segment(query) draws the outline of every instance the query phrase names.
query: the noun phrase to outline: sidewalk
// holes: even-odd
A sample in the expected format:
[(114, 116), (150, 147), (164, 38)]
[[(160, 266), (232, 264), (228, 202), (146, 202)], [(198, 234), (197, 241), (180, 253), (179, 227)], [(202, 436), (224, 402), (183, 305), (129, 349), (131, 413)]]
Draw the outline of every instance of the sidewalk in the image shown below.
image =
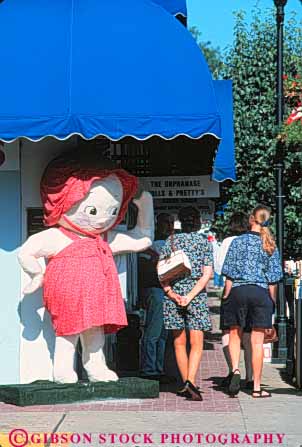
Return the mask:
[[(219, 379), (228, 373), (227, 372), (221, 348), (219, 328), (219, 300), (214, 296), (209, 298), (214, 329), (206, 338), (204, 355), (198, 381), (203, 391), (203, 402), (189, 402), (168, 391), (161, 391), (159, 399), (93, 402), (77, 404), (20, 408), (0, 403), (0, 432), (6, 432), (15, 427), (23, 427), (31, 431), (46, 432), (86, 432), (98, 433), (147, 432), (157, 434), (165, 432), (190, 433), (204, 432), (209, 433), (284, 433), (286, 437), (282, 445), (298, 447), (302, 444), (302, 393), (284, 382), (281, 377), (282, 369), (280, 365), (264, 364), (263, 384), (272, 391), (272, 398), (257, 400), (244, 392), (240, 392), (239, 397), (232, 399), (218, 387)], [(212, 290), (211, 295), (215, 295)]]

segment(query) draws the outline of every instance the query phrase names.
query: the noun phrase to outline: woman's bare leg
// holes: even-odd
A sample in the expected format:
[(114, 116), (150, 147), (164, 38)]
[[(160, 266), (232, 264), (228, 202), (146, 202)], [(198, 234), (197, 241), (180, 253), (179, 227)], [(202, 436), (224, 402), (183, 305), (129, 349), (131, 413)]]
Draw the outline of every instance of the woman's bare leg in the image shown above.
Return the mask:
[(187, 380), (188, 376), (188, 370), (189, 362), (186, 347), (186, 333), (185, 329), (181, 330), (175, 330), (173, 331), (174, 341), (174, 347), (178, 368), (184, 382)]
[(232, 370), (234, 371), (238, 369), (239, 369), (239, 365), (241, 348), (241, 342), (242, 330), (240, 327), (236, 326), (231, 328), (230, 331), (229, 349), (232, 363)]
[(264, 329), (253, 329), (251, 334), (252, 356), (252, 361), (254, 381), (254, 390), (260, 391), (261, 380), (263, 365), (264, 351), (263, 353)]
[(203, 350), (203, 331), (197, 330), (190, 330), (190, 350), (188, 370), (188, 380), (195, 386), (196, 375), (201, 361)]

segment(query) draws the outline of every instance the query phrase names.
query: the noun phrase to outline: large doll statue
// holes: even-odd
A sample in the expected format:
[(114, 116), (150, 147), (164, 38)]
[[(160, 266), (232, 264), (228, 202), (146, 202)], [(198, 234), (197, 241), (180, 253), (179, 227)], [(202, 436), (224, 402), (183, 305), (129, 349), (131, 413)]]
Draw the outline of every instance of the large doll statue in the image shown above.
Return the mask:
[[(151, 245), (153, 236), (153, 208), (151, 195), (144, 191), (134, 202), (138, 209), (137, 224), (133, 229), (126, 232), (117, 232), (113, 228), (123, 220), (130, 200), (135, 196), (138, 186), (138, 179), (121, 169), (104, 168), (94, 161), (86, 164), (76, 159), (71, 160), (61, 157), (50, 163), (46, 169), (41, 182), (41, 195), (44, 208), (44, 223), (51, 228), (31, 236), (20, 249), (19, 258), (22, 268), (31, 276), (31, 281), (23, 292), (28, 295), (43, 286), (44, 304), (50, 315), (56, 336), (54, 360), (54, 381), (64, 383), (72, 383), (78, 380), (74, 367), (74, 359), (77, 342), (80, 336), (82, 347), (82, 360), (90, 381), (113, 381), (118, 379), (117, 375), (107, 367), (103, 352), (105, 334), (114, 333), (127, 325), (127, 320), (116, 268), (113, 255), (122, 253), (142, 251)], [(45, 257), (47, 264), (44, 274), (38, 260)]]

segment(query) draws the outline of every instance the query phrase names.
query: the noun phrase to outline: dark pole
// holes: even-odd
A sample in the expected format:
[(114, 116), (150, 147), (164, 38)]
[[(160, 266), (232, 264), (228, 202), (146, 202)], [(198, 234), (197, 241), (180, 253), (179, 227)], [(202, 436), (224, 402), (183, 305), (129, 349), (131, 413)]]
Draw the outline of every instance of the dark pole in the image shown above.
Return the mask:
[[(277, 71), (276, 88), (277, 98), (276, 117), (278, 126), (282, 125), (283, 121), (284, 107), (283, 80), (283, 36), (284, 14), (284, 10), (287, 0), (274, 0), (276, 8), (277, 40)], [(283, 253), (284, 245), (284, 203), (283, 180), (283, 145), (281, 141), (277, 143), (275, 171), (276, 175), (276, 221), (277, 243), (280, 254), (282, 265), (284, 265)], [(276, 356), (279, 362), (285, 363), (287, 358), (287, 348), (286, 331), (287, 327), (286, 308), (284, 281), (281, 281), (278, 286), (276, 322), (278, 326), (278, 333), (279, 339)]]

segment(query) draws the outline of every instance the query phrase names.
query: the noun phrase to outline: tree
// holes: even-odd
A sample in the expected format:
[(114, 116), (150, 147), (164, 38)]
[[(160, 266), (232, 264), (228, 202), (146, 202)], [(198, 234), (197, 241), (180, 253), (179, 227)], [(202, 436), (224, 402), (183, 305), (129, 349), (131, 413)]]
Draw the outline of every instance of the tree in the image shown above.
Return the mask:
[(211, 72), (214, 79), (219, 79), (223, 70), (224, 65), (223, 60), (223, 56), (221, 52), (219, 47), (213, 47), (210, 41), (204, 42), (200, 40), (202, 35), (202, 34), (195, 25), (189, 29), (192, 35), (198, 44), (207, 62)]
[[(224, 63), (224, 77), (233, 79), (234, 114), (237, 182), (225, 190), (226, 211), (223, 216), (218, 216), (215, 226), (221, 231), (226, 232), (228, 219), (233, 212), (240, 210), (248, 212), (259, 202), (270, 206), (275, 211), (275, 184), (273, 163), (275, 158), (278, 130), (275, 124), (275, 116), (276, 98), (275, 94), (276, 64), (276, 35), (275, 16), (273, 11), (269, 11), (263, 20), (259, 11), (255, 11), (250, 27), (246, 24), (244, 12), (236, 12), (236, 22), (234, 30), (234, 41), (233, 45), (226, 55)], [(301, 180), (302, 158), (297, 148), (285, 143), (284, 159), (285, 169), (284, 175), (285, 181), (285, 256), (301, 256), (302, 250), (302, 184)], [(301, 75), (302, 71), (301, 59), (302, 49), (302, 31), (297, 25), (296, 18), (292, 17), (285, 29), (285, 72), (289, 75)], [(289, 108), (286, 113), (290, 113)]]

